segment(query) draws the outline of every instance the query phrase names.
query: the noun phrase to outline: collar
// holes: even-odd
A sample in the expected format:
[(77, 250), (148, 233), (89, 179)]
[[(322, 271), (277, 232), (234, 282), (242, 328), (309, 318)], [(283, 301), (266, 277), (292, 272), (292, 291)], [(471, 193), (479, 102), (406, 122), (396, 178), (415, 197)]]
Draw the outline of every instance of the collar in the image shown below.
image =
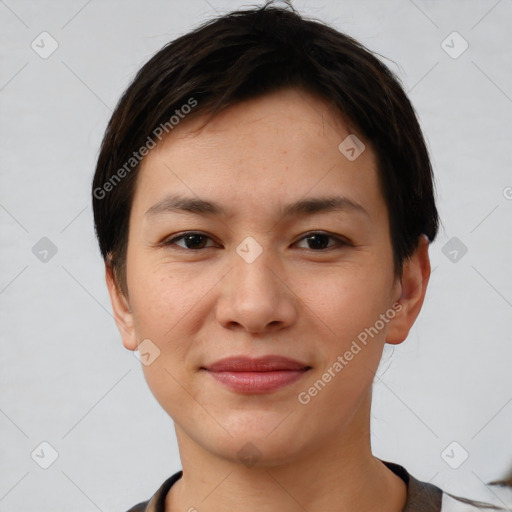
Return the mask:
[[(385, 465), (405, 482), (407, 486), (407, 497), (405, 506), (402, 512), (440, 512), (441, 508), (443, 491), (435, 485), (418, 480), (408, 473), (405, 468), (397, 464), (381, 460)], [(174, 483), (182, 477), (183, 472), (181, 470), (166, 480), (149, 500), (140, 503), (131, 508), (128, 512), (165, 512), (165, 499), (168, 492)]]

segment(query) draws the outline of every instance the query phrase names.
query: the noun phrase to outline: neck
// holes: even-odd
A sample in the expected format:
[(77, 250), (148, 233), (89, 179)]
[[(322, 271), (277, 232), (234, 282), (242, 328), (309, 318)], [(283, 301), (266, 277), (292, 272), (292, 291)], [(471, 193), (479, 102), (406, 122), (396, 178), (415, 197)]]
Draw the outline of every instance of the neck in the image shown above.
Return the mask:
[(235, 458), (222, 457), (204, 449), (188, 436), (179, 426), (175, 426), (183, 469), (183, 475), (172, 487), (166, 497), (165, 512), (185, 511), (218, 512), (237, 510), (248, 512), (269, 512), (277, 510), (284, 512), (296, 512), (300, 511), (317, 512), (334, 509), (338, 511), (375, 510), (382, 512), (401, 512), (405, 505), (407, 490), (405, 483), (372, 454), (370, 447), (369, 416), (371, 399), (368, 395), (368, 403), (364, 404), (341, 432), (334, 432), (330, 439), (322, 439), (314, 446), (302, 450), (301, 456), (281, 454), (276, 459), (263, 456), (255, 466), (247, 467)]

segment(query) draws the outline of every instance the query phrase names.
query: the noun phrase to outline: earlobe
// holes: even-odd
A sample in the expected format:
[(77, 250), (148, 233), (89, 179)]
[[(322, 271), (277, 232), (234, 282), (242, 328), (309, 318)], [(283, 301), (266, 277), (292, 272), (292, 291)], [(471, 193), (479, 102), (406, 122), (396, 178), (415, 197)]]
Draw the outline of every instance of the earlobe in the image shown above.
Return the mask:
[(138, 346), (134, 328), (133, 315), (128, 301), (122, 292), (118, 288), (111, 265), (107, 261), (105, 264), (105, 278), (111, 301), (114, 319), (122, 338), (123, 344), (127, 350), (137, 350)]
[(399, 344), (405, 340), (421, 309), (424, 300), (431, 271), (429, 256), (428, 252), (429, 242), (425, 235), (421, 235), (417, 248), (411, 257), (404, 262), (403, 273), (401, 281), (401, 292), (398, 302), (401, 307), (396, 316), (390, 322), (387, 333), (386, 342), (390, 344)]

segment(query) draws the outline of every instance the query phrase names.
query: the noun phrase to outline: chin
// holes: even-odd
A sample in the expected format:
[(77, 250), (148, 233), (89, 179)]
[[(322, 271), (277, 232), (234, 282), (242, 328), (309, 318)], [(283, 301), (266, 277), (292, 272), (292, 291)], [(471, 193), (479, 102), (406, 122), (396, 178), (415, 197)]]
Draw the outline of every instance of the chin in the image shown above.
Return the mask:
[[(272, 467), (289, 464), (306, 454), (314, 451), (314, 440), (309, 441), (299, 432), (299, 428), (289, 418), (283, 421), (286, 415), (271, 415), (268, 419), (252, 413), (253, 417), (248, 424), (239, 418), (236, 426), (223, 423), (229, 435), (223, 430), (220, 436), (208, 436), (203, 437), (204, 448), (231, 462), (238, 463), (249, 468), (254, 467)], [(280, 417), (276, 422), (276, 416)]]

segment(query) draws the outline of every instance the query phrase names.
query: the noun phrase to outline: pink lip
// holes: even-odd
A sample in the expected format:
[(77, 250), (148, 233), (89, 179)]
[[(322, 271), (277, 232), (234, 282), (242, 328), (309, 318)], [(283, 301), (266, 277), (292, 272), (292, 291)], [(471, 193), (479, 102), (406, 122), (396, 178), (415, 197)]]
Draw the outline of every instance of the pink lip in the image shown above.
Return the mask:
[(202, 368), (218, 381), (235, 391), (245, 393), (265, 393), (276, 390), (301, 378), (311, 367), (301, 362), (280, 356), (270, 356), (260, 357), (262, 358), (234, 357), (226, 358)]

